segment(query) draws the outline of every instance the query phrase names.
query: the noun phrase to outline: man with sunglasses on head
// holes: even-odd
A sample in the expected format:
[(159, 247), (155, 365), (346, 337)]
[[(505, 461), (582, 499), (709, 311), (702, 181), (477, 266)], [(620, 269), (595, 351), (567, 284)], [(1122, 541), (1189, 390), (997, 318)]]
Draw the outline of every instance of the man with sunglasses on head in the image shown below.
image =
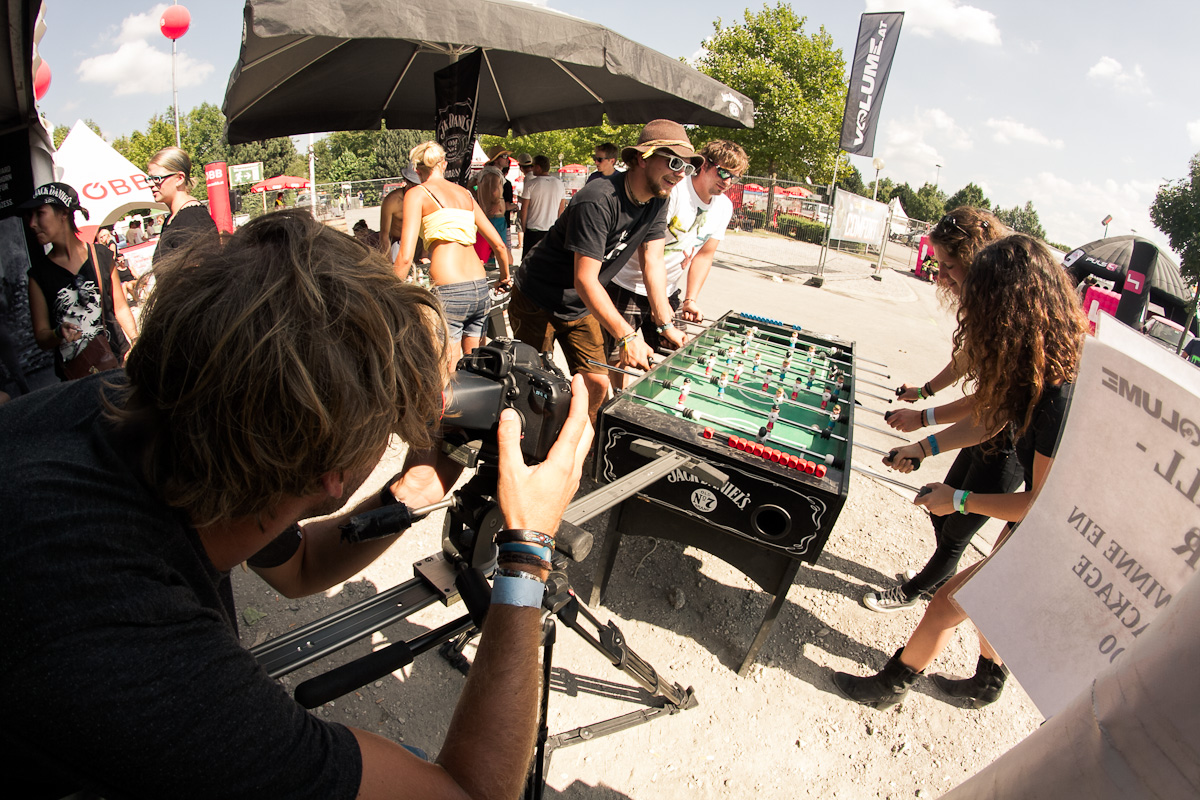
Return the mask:
[[(691, 179), (679, 182), (671, 192), (666, 213), (667, 231), (665, 250), (666, 293), (670, 307), (685, 319), (698, 322), (704, 318), (697, 300), (711, 268), (714, 255), (732, 217), (732, 202), (723, 194), (736, 184), (748, 166), (748, 158), (740, 146), (728, 140), (713, 140), (699, 152), (704, 164)], [(640, 330), (646, 342), (656, 349), (662, 344), (656, 328), (663, 323), (655, 321), (643, 276), (644, 248), (640, 248), (609, 284), (608, 291), (615, 306), (629, 325)], [(615, 364), (619, 354), (614, 341), (606, 338), (610, 362)], [(681, 302), (679, 286), (686, 270), (685, 293)], [(615, 379), (620, 387), (623, 376), (618, 373)]]
[(589, 407), (593, 420), (610, 387), (602, 332), (607, 331), (619, 349), (618, 366), (648, 369), (653, 351), (616, 309), (605, 287), (644, 244), (643, 274), (656, 331), (674, 348), (683, 344), (684, 335), (671, 324), (673, 313), (667, 300), (664, 261), (667, 199), (674, 187), (697, 170), (704, 161), (693, 149), (682, 124), (667, 120), (654, 120), (644, 127), (635, 146), (626, 147), (621, 154), (629, 170), (586, 185), (573, 199), (542, 241), (524, 259), (516, 274), (509, 315), (515, 337), (542, 351), (552, 351), (555, 340), (561, 346), (572, 374), (582, 374), (589, 393)]
[(587, 182), (604, 177), (609, 177), (615, 173), (618, 150), (615, 145), (610, 142), (606, 142), (596, 147), (593, 158), (597, 170), (588, 176)]

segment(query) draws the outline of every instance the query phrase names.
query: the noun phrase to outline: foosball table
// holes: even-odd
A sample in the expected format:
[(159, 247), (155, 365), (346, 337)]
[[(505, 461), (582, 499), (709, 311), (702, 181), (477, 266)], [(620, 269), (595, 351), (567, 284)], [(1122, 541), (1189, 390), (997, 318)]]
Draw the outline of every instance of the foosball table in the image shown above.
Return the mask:
[(699, 456), (729, 477), (719, 486), (681, 470), (674, 471), (614, 508), (593, 580), (592, 606), (602, 601), (623, 535), (652, 536), (698, 547), (736, 567), (774, 597), (738, 671), (745, 675), (766, 640), (802, 562), (816, 562), (847, 497), (854, 427), (855, 356), (853, 343), (744, 313), (729, 312), (638, 380), (600, 411), (594, 478), (607, 484), (645, 465), (645, 441)]

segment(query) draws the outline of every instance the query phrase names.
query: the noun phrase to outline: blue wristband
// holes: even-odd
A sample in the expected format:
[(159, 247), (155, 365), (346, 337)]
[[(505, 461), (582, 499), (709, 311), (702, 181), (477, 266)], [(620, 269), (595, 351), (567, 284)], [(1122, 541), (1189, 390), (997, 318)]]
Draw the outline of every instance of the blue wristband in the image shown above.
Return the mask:
[(498, 546), (499, 553), (512, 552), (517, 552), (531, 554), (548, 561), (552, 558), (552, 553), (549, 548), (537, 545), (520, 542), (508, 542)]
[(499, 576), (494, 579), (491, 600), (492, 605), (507, 605), (523, 607), (540, 608), (546, 589), (545, 584), (539, 580), (529, 580), (505, 576)]
[(938, 446), (937, 441), (934, 435), (929, 435), (926, 440), (928, 442), (931, 456), (935, 456), (940, 453), (940, 449)]

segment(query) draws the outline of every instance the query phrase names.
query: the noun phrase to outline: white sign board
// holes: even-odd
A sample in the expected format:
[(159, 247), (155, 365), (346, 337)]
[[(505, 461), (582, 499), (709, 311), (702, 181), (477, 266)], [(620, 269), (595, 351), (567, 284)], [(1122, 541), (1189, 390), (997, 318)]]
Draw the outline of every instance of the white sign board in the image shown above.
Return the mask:
[[(1068, 705), (1107, 666), (1132, 647), (1200, 567), (1200, 370), (1106, 315), (1096, 338), (1087, 340), (1070, 410), (1052, 469), (1036, 501), (1017, 530), (954, 597), (1008, 665), (1043, 714), (1049, 718)], [(1185, 665), (1182, 673), (1193, 674), (1196, 665)]]
[(229, 169), (230, 186), (236, 186), (249, 183), (257, 183), (263, 180), (263, 162), (254, 162), (245, 164), (231, 165)]
[(844, 190), (838, 190), (835, 195), (832, 225), (829, 236), (831, 240), (847, 241), (877, 245), (881, 244), (889, 213), (888, 206), (854, 194)]

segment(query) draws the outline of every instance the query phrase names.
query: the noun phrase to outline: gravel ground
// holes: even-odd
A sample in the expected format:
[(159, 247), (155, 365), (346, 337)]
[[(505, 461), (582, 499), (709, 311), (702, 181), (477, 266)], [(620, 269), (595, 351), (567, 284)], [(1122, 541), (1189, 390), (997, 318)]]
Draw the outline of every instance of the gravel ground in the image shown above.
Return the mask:
[[(882, 713), (843, 700), (829, 681), (832, 671), (873, 672), (907, 639), (924, 605), (890, 616), (873, 613), (859, 603), (864, 590), (892, 585), (901, 570), (922, 565), (934, 548), (926, 513), (910, 504), (912, 494), (854, 472), (847, 501), (818, 564), (802, 566), (768, 641), (746, 679), (735, 673), (771, 599), (742, 574), (708, 553), (664, 540), (625, 537), (604, 604), (594, 612), (619, 626), (632, 648), (670, 681), (695, 688), (699, 707), (555, 752), (548, 773), (548, 796), (565, 798), (790, 797), (893, 798), (936, 797), (980, 770), (1035, 729), (1042, 718), (1014, 680), (999, 702), (981, 711), (963, 710), (942, 700), (927, 677), (920, 679), (903, 705)], [(856, 340), (860, 356), (875, 359), (876, 380), (887, 386), (926, 380), (946, 363), (953, 320), (937, 304), (931, 287), (907, 274), (902, 260), (873, 280), (874, 264), (845, 254), (830, 254), (824, 289), (803, 286), (794, 265), (816, 264), (812, 246), (758, 234), (731, 234), (723, 245), (703, 299), (710, 318), (732, 308), (762, 314)], [(464, 678), (438, 656), (427, 653), (412, 664), (316, 711), (321, 717), (365, 728), (436, 753)], [(280, 597), (251, 573), (234, 573), (244, 643), (257, 644), (412, 577), (412, 563), (440, 549), (439, 514), (417, 525), (372, 566), (329, 593), (296, 601)], [(552, 734), (643, 708), (636, 685), (570, 630), (560, 624), (550, 707)], [(282, 681), (289, 686), (385, 643), (413, 637), (463, 613), (462, 606), (434, 606)], [(971, 672), (978, 650), (971, 628), (965, 625), (930, 671)], [(396, 469), (404, 449), (397, 445), (366, 484), (374, 492)], [(594, 557), (568, 570), (580, 597), (589, 597)], [(951, 460), (943, 455), (927, 462), (915, 484), (941, 477)], [(894, 446), (896, 439), (866, 429), (855, 435), (878, 448)], [(599, 551), (607, 522), (602, 516), (589, 523)], [(999, 526), (990, 523), (976, 543), (986, 551)], [(876, 456), (856, 452), (857, 462), (881, 471)], [(979, 559), (980, 551), (969, 549), (963, 564)], [(863, 400), (863, 407), (886, 408), (880, 401)]]

